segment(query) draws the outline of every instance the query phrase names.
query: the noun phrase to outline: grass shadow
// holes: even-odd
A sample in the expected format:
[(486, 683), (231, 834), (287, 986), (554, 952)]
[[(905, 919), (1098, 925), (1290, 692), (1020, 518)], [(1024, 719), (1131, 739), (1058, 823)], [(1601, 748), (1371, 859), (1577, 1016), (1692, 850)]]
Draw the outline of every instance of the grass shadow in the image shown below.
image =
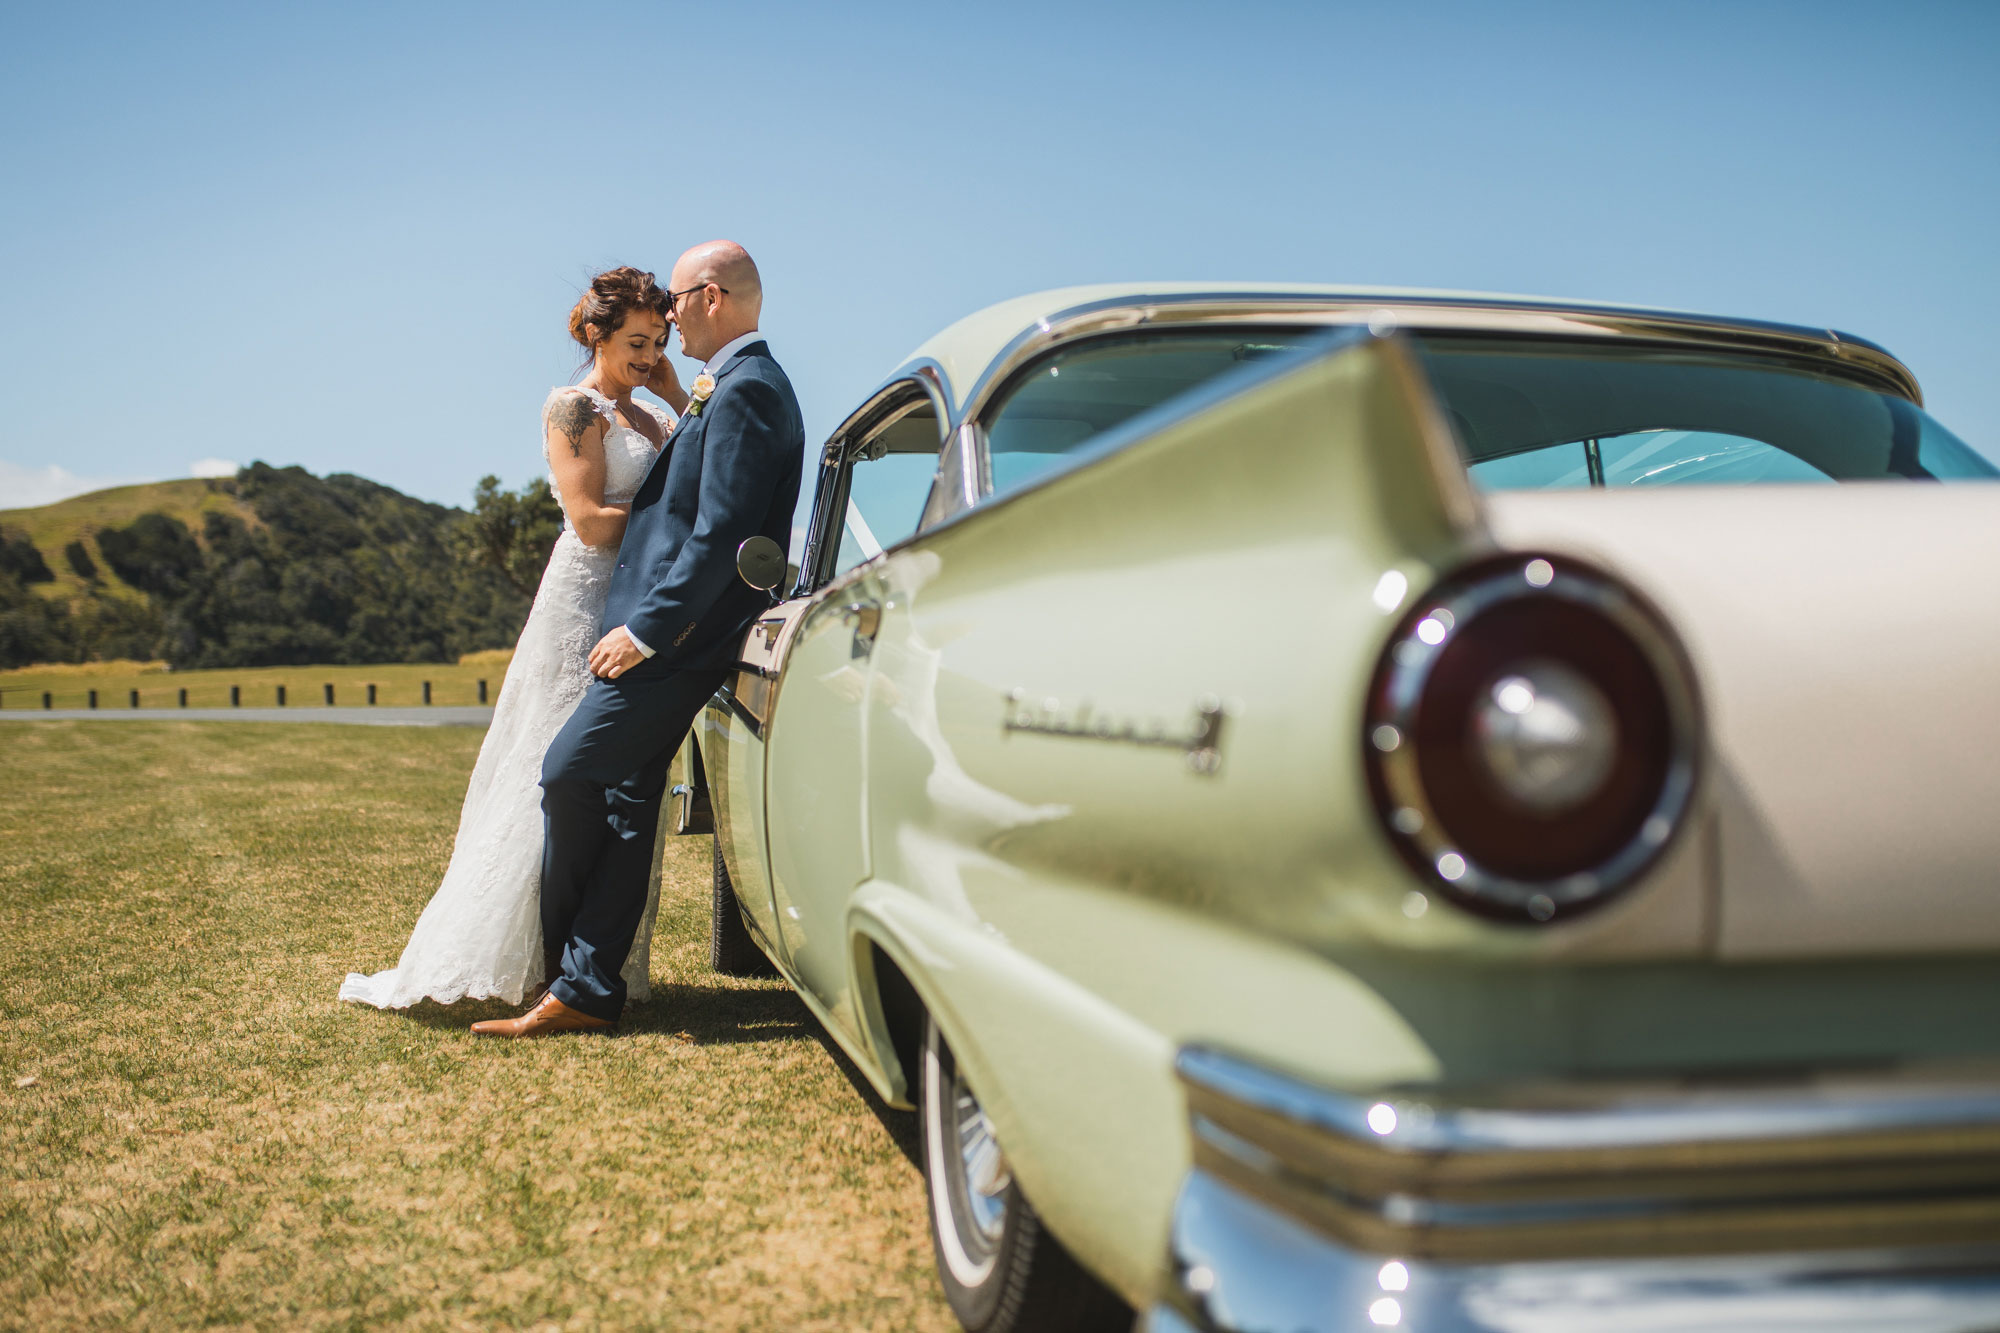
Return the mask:
[(835, 1040), (815, 1021), (811, 1026), (812, 1034), (880, 1125), (885, 1134), (909, 1163), (921, 1173), (922, 1169), (916, 1113), (893, 1108), (879, 1096), (870, 1082)]
[[(650, 1000), (629, 1004), (619, 1024), (620, 1035), (660, 1034), (675, 1035), (699, 1045), (724, 1045), (802, 1039), (819, 1035), (809, 1012), (790, 989), (701, 986), (678, 983), (655, 984)], [(463, 1030), (479, 1020), (518, 1017), (523, 1007), (495, 1000), (465, 1000), (447, 1006), (427, 1000), (400, 1012), (401, 1019), (431, 1030)]]
[(790, 988), (713, 986), (672, 982), (654, 985), (649, 1001), (628, 1005), (619, 1028), (627, 1034), (661, 1033), (680, 1036), (698, 1045), (734, 1044), (803, 1039), (818, 1031), (807, 1009)]
[[(426, 999), (404, 1010), (379, 1011), (415, 1025), (434, 1030), (463, 1030), (478, 1021), (516, 1017), (522, 1008), (499, 1000), (464, 1000), (448, 1005)], [(347, 1007), (366, 1009), (359, 1005)]]
[[(649, 1001), (629, 1004), (619, 1026), (620, 1035), (664, 1034), (678, 1037), (698, 1045), (731, 1045), (810, 1038), (819, 1044), (904, 1158), (916, 1169), (922, 1170), (916, 1115), (886, 1104), (864, 1074), (788, 986), (719, 986), (669, 982), (655, 984)], [(401, 1013), (402, 1019), (433, 1030), (462, 1030), (483, 1019), (514, 1017), (521, 1008), (498, 1001), (464, 1001), (449, 1006), (425, 1001)]]

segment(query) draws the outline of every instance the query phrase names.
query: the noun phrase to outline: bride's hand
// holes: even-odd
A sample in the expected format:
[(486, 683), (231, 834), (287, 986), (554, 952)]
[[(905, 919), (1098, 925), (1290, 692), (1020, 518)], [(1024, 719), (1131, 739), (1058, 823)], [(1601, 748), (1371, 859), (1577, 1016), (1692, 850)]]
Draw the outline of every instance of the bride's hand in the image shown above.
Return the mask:
[(667, 402), (678, 415), (685, 412), (689, 399), (668, 356), (662, 355), (653, 367), (644, 387), (649, 391)]

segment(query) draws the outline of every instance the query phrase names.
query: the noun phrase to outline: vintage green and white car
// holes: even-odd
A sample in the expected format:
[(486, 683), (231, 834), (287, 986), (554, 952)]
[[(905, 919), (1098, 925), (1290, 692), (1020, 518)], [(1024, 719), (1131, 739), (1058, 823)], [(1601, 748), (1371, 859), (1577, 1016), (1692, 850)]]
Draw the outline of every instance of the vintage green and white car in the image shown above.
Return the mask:
[(756, 628), (683, 753), (684, 828), (706, 797), (717, 837), (714, 961), (727, 973), (775, 965), (888, 1103), (917, 1107), (941, 1282), (967, 1328), (1215, 1330), (2000, 1327), (2000, 496), (1993, 468), (1924, 414), (1911, 373), (1874, 344), (1831, 331), (1538, 300), (1299, 287), (1154, 286), (1060, 290), (988, 308), (925, 345), (826, 442), (798, 580)]

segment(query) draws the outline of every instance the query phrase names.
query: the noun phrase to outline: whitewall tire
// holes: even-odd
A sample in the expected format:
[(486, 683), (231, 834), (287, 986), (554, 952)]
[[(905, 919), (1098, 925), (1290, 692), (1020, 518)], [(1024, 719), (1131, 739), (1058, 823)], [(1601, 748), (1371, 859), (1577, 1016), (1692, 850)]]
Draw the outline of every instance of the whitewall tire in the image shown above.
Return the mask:
[(1133, 1314), (1120, 1300), (1085, 1271), (1043, 1226), (1038, 1215), (1013, 1180), (991, 1122), (957, 1066), (934, 1021), (926, 1016), (921, 1058), (919, 1120), (931, 1230), (940, 1280), (953, 1311), (968, 1333), (1086, 1333), (1131, 1329)]

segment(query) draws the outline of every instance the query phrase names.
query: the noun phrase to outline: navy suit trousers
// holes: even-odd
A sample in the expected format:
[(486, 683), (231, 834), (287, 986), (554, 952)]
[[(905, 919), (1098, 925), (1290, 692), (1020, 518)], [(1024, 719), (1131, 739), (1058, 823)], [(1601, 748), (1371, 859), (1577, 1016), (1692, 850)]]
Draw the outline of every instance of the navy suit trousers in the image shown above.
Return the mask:
[(545, 951), (561, 950), (561, 973), (550, 989), (562, 1003), (594, 1017), (617, 1021), (627, 994), (621, 974), (644, 912), (662, 795), (670, 762), (701, 708), (727, 677), (727, 668), (628, 674), (616, 680), (595, 679), (546, 753), (542, 773), (545, 832), (541, 884), (541, 912)]

